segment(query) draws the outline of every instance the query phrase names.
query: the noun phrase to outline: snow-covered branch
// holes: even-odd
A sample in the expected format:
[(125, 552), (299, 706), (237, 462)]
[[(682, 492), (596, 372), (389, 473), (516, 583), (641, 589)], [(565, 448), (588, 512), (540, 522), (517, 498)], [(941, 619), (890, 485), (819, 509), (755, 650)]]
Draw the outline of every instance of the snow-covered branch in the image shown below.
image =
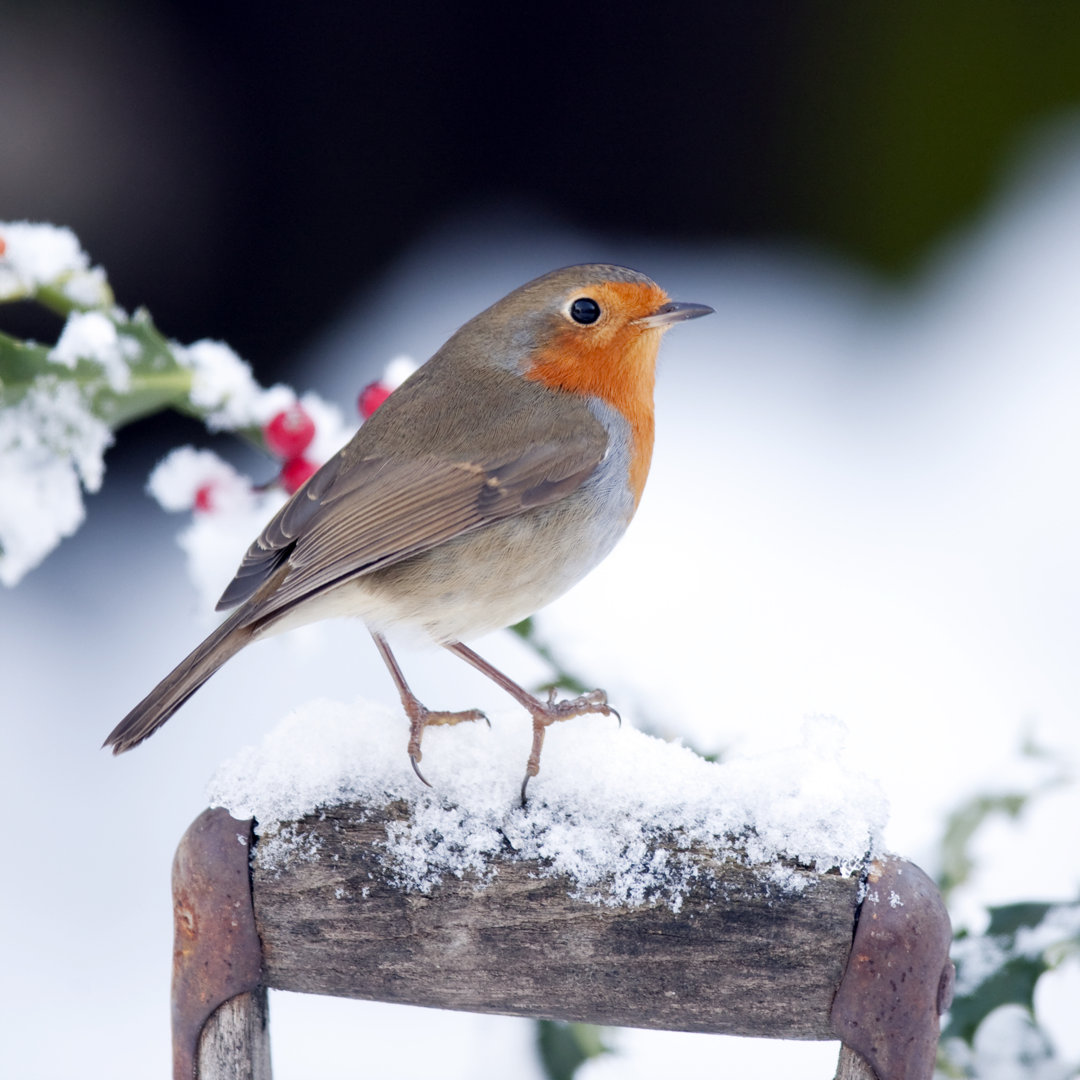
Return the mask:
[[(260, 490), (212, 453), (183, 448), (154, 474), (149, 488), (167, 510), (222, 511), (210, 533), (232, 534), (239, 525), (252, 536), (286, 493), (294, 491), (345, 441), (351, 431), (341, 411), (310, 393), (300, 397), (288, 385), (260, 386), (247, 363), (225, 344), (207, 339), (186, 346), (164, 337), (144, 309), (130, 314), (115, 303), (104, 269), (93, 266), (71, 230), (44, 224), (0, 222), (0, 302), (34, 301), (66, 318), (61, 332), (52, 346), (0, 335), (0, 583), (13, 586), (84, 521), (83, 492), (96, 492), (103, 482), (105, 453), (121, 426), (169, 407), (202, 420), (210, 431), (230, 430), (280, 459), (279, 484)], [(364, 389), (360, 410), (370, 413), (403, 377), (401, 361), (387, 371), (390, 382)], [(191, 568), (196, 582), (219, 570), (195, 562)], [(220, 549), (221, 543), (186, 543), (189, 552)], [(236, 554), (235, 544), (226, 546), (231, 560)]]

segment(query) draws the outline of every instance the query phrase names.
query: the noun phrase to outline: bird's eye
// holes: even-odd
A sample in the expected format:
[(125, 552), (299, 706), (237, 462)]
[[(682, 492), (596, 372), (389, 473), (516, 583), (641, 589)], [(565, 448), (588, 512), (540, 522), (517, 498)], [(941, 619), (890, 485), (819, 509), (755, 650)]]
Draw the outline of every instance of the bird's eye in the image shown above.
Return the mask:
[(588, 297), (583, 297), (573, 301), (569, 310), (571, 318), (577, 323), (585, 325), (591, 324), (597, 321), (601, 314), (601, 308), (596, 301)]

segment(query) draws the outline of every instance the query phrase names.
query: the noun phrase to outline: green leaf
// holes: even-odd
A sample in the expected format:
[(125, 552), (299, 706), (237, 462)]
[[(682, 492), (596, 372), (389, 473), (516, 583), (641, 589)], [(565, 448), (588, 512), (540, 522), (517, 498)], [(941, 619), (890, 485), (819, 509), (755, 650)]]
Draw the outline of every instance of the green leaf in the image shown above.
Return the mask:
[(192, 372), (178, 363), (169, 344), (145, 313), (138, 313), (135, 318), (117, 323), (118, 336), (138, 347), (137, 357), (130, 363), (131, 376), (129, 386), (122, 391), (115, 391), (105, 383), (96, 388), (91, 399), (93, 411), (114, 429), (170, 406), (184, 412), (192, 412), (188, 399), (192, 383)]
[(120, 391), (109, 385), (102, 365), (89, 359), (79, 359), (73, 368), (49, 361), (51, 346), (20, 341), (0, 332), (0, 405), (9, 407), (19, 402), (36, 382), (44, 378), (76, 384), (91, 411), (114, 430), (132, 421), (170, 407), (193, 414), (189, 400), (192, 372), (178, 363), (169, 344), (144, 314), (131, 319), (111, 315), (121, 342), (128, 341), (135, 358), (129, 362), (130, 378), (128, 385)]
[(1011, 793), (1007, 794), (978, 796), (959, 806), (948, 818), (942, 844), (942, 868), (939, 878), (939, 884), (943, 894), (947, 897), (951, 891), (965, 882), (971, 874), (974, 864), (969, 852), (970, 839), (989, 816), (996, 814), (1003, 814), (1015, 819), (1026, 804), (1030, 796), (1026, 794)]
[[(949, 1012), (949, 1021), (942, 1038), (959, 1037), (971, 1043), (977, 1029), (989, 1013), (1002, 1005), (1015, 1004), (1026, 1010), (1035, 1023), (1034, 990), (1039, 978), (1080, 944), (1076, 918), (1066, 916), (1057, 922), (1045, 925), (1047, 918), (1057, 911), (1065, 913), (1076, 908), (1073, 903), (1020, 902), (990, 908), (987, 933), (977, 936), (958, 934), (954, 951), (958, 971), (957, 984), (965, 986), (965, 966), (971, 963), (982, 969), (989, 960), (999, 959), (997, 966), (976, 982), (967, 980), (971, 985), (962, 993), (958, 992)], [(1031, 938), (1017, 940), (1022, 933), (1042, 927), (1033, 947)]]
[(1043, 922), (1049, 912), (1060, 905), (1047, 902), (1019, 902), (989, 909), (990, 920), (987, 932), (988, 936), (1005, 936), (1014, 944), (1017, 931), (1024, 928), (1034, 928)]
[(1049, 968), (1043, 958), (1015, 957), (1006, 962), (969, 994), (957, 996), (950, 1008), (948, 1023), (941, 1038), (959, 1037), (971, 1044), (977, 1029), (989, 1013), (1003, 1005), (1019, 1004), (1034, 1018), (1034, 990), (1039, 977)]
[(602, 1040), (602, 1029), (593, 1025), (540, 1019), (537, 1023), (537, 1045), (543, 1068), (550, 1080), (571, 1080), (577, 1070), (584, 1062), (612, 1051)]
[(73, 299), (64, 288), (77, 274), (69, 272), (50, 284), (41, 285), (32, 293), (32, 298), (45, 307), (64, 317), (73, 311), (106, 310), (114, 303), (113, 293), (107, 282), (103, 282), (103, 293), (96, 303), (86, 303)]
[(17, 403), (25, 393), (34, 379), (45, 367), (49, 350), (48, 346), (21, 341), (0, 332), (0, 405), (11, 405)]

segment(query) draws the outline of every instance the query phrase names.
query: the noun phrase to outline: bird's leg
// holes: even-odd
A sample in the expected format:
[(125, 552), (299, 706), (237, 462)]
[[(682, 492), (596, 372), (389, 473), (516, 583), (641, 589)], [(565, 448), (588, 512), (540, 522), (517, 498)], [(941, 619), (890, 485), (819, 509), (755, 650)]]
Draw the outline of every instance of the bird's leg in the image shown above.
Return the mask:
[(532, 746), (521, 790), (522, 805), (526, 805), (526, 789), (530, 778), (538, 774), (540, 757), (547, 727), (553, 722), (591, 713), (614, 716), (622, 723), (618, 712), (607, 703), (606, 693), (602, 690), (594, 690), (572, 699), (556, 702), (554, 688), (550, 691), (546, 703), (527, 691), (462, 643), (452, 642), (444, 646), (492, 680), (517, 701), (531, 714), (533, 725)]
[(430, 710), (419, 701), (408, 686), (401, 669), (384, 636), (373, 631), (372, 636), (398, 690), (404, 710), (410, 722), (410, 733), (408, 752), (413, 769), (419, 779), (430, 787), (429, 783), (420, 771), (418, 766), (422, 756), (420, 747), (423, 731), (426, 726), (442, 724), (455, 724), (465, 721), (483, 720), (491, 723), (482, 711), (474, 709), (455, 712)]

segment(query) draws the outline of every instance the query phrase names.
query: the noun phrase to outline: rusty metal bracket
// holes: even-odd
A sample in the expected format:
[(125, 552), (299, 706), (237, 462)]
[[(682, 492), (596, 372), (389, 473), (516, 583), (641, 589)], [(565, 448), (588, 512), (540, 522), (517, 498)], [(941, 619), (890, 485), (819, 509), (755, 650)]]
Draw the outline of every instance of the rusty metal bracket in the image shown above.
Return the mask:
[(172, 991), (173, 1080), (194, 1080), (199, 1040), (206, 1021), (221, 1004), (240, 993), (256, 989), (260, 983), (262, 964), (261, 946), (256, 928), (249, 875), (249, 858), (253, 835), (253, 821), (238, 821), (221, 808), (206, 810), (193, 822), (181, 840), (174, 859), (172, 877), (175, 922)]
[(932, 1080), (941, 1016), (951, 1002), (955, 969), (948, 957), (952, 929), (943, 899), (931, 879), (914, 864), (891, 857), (874, 863), (866, 883), (866, 894), (861, 904), (851, 953), (830, 1013), (831, 1027), (844, 1044), (865, 1057), (880, 1080)]

